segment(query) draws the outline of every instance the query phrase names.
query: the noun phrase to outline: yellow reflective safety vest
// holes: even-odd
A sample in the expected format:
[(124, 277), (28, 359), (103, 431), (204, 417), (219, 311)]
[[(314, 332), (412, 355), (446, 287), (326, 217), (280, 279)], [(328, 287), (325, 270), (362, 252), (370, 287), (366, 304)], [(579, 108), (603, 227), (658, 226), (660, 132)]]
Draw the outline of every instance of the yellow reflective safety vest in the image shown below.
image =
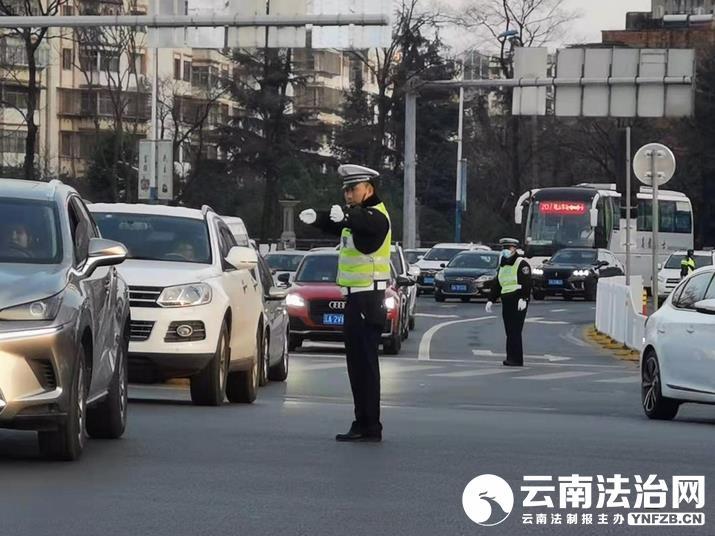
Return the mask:
[(694, 259), (693, 258), (685, 257), (681, 262), (681, 270), (685, 271), (689, 274), (693, 272), (696, 268), (696, 263)]
[(498, 276), (498, 280), (501, 287), (501, 295), (511, 294), (518, 291), (522, 288), (518, 281), (518, 272), (524, 259), (519, 258), (511, 265), (504, 265), (499, 268)]
[(385, 215), (388, 220), (388, 231), (382, 244), (377, 251), (367, 254), (362, 253), (355, 247), (352, 231), (348, 228), (344, 228), (341, 235), (341, 246), (339, 255), (337, 283), (341, 287), (368, 287), (379, 281), (387, 281), (391, 278), (390, 265), (391, 227), (390, 217), (383, 202), (373, 208)]

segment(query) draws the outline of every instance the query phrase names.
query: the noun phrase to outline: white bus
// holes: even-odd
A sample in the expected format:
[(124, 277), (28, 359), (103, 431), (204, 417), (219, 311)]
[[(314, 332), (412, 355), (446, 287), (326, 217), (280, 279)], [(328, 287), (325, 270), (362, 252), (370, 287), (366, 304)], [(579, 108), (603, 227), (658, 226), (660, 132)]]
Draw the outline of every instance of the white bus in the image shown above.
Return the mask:
[[(515, 222), (522, 225), (524, 250), (532, 265), (536, 266), (565, 247), (608, 248), (625, 264), (626, 242), (626, 208), (614, 184), (582, 184), (574, 187), (537, 189), (526, 192), (520, 197), (515, 210)], [(679, 192), (659, 190), (659, 227), (658, 262), (663, 263), (673, 251), (693, 249), (693, 216), (691, 203), (687, 196)], [(645, 286), (650, 286), (652, 249), (652, 190), (644, 187), (636, 195), (637, 201), (632, 208), (631, 233), (631, 266), (633, 275), (642, 275)]]

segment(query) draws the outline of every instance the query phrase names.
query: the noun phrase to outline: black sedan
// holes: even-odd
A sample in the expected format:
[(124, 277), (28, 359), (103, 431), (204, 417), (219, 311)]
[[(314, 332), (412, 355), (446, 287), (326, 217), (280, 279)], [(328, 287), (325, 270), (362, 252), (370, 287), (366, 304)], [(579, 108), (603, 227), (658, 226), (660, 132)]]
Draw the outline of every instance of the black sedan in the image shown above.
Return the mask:
[(468, 251), (459, 254), (446, 265), (442, 271), (437, 273), (435, 277), (435, 291), (434, 295), (437, 302), (443, 302), (447, 298), (458, 298), (467, 303), (473, 298), (488, 298), (496, 278), (499, 262), (499, 253), (495, 252), (475, 251)]
[(622, 265), (610, 251), (603, 249), (577, 248), (567, 248), (559, 251), (549, 260), (532, 271), (533, 283), (533, 299), (542, 300), (548, 296), (562, 296), (567, 300), (577, 297), (582, 297), (588, 301), (595, 301), (599, 278), (624, 275), (624, 271)]

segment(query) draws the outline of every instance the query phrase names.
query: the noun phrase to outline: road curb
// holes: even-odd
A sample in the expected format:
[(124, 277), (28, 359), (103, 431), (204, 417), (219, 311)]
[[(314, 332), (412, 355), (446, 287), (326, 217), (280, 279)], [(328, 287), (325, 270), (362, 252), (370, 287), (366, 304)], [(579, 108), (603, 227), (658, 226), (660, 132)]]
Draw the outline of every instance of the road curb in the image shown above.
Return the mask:
[(623, 344), (616, 341), (604, 334), (597, 331), (594, 325), (586, 327), (583, 334), (583, 339), (603, 349), (607, 350), (611, 353), (618, 359), (630, 362), (639, 362), (640, 354), (636, 351), (632, 350)]

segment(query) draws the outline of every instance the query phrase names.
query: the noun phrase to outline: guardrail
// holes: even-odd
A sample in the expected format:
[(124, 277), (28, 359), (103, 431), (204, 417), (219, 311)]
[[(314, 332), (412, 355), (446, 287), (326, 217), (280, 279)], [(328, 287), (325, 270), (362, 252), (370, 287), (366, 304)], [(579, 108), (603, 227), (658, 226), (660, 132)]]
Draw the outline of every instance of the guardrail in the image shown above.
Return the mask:
[(596, 330), (636, 351), (642, 351), (646, 316), (640, 313), (643, 288), (643, 281), (641, 276), (632, 276), (630, 287), (626, 285), (625, 277), (618, 277), (599, 279), (596, 308)]

